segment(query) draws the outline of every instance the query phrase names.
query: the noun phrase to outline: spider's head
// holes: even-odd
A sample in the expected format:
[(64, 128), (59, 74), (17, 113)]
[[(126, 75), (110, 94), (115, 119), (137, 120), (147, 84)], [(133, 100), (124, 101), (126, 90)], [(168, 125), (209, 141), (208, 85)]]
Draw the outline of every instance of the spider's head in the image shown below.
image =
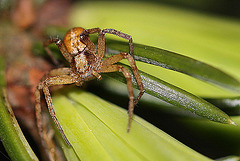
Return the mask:
[(85, 44), (80, 41), (80, 34), (86, 29), (84, 29), (80, 27), (77, 27), (70, 29), (66, 34), (64, 38), (64, 44), (66, 48), (69, 53), (75, 55), (82, 52), (86, 46)]

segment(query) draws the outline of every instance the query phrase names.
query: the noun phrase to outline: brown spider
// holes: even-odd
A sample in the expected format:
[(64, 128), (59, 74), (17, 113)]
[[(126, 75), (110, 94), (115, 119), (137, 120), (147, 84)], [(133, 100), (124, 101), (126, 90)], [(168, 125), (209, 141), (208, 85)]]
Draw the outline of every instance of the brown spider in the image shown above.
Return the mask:
[[(40, 82), (36, 88), (35, 94), (37, 126), (41, 137), (43, 140), (43, 131), (41, 117), (40, 91), (43, 90), (47, 104), (49, 112), (61, 134), (66, 143), (70, 146), (71, 145), (66, 137), (60, 124), (56, 117), (49, 89), (50, 86), (69, 84), (75, 84), (80, 87), (84, 82), (94, 78), (103, 79), (99, 73), (115, 72), (116, 71), (122, 72), (126, 79), (129, 95), (129, 103), (128, 112), (129, 118), (127, 131), (129, 132), (131, 124), (131, 121), (133, 114), (134, 107), (137, 103), (143, 94), (145, 90), (142, 83), (133, 55), (133, 49), (132, 38), (131, 36), (116, 30), (112, 29), (105, 29), (101, 30), (100, 28), (86, 29), (88, 30), (78, 27), (69, 30), (66, 34), (64, 38), (64, 44), (60, 39), (56, 38), (51, 39), (45, 42), (44, 46), (47, 52), (50, 54), (50, 51), (47, 47), (49, 44), (54, 43), (56, 44), (65, 58), (70, 64), (70, 68), (62, 68), (54, 69), (50, 71), (44, 76), (44, 80)], [(130, 53), (121, 53), (110, 57), (102, 61), (104, 55), (105, 49), (105, 34), (107, 33), (112, 34), (128, 40), (129, 41)], [(133, 89), (130, 72), (122, 66), (115, 64), (123, 59), (127, 59), (128, 60), (133, 72), (140, 90), (141, 91), (135, 101), (134, 99)], [(93, 42), (89, 39), (89, 35), (94, 33), (99, 33), (98, 40), (97, 55), (96, 52), (96, 48)]]

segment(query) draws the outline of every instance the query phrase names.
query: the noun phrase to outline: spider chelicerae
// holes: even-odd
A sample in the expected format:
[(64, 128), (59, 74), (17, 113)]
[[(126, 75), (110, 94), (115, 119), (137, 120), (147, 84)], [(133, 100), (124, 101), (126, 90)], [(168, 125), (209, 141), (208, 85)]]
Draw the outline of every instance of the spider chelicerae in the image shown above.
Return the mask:
[[(129, 96), (129, 100), (128, 115), (129, 115), (127, 131), (131, 130), (130, 129), (132, 117), (133, 115), (134, 107), (142, 96), (145, 90), (134, 59), (133, 52), (133, 45), (131, 36), (121, 32), (114, 29), (105, 29), (101, 30), (100, 28), (86, 29), (86, 30), (80, 27), (76, 27), (69, 30), (66, 34), (63, 42), (57, 38), (53, 38), (43, 43), (47, 52), (50, 54), (50, 50), (47, 46), (52, 43), (55, 43), (58, 47), (65, 59), (70, 63), (70, 67), (66, 67), (54, 69), (45, 74), (44, 79), (40, 82), (36, 88), (35, 93), (36, 111), (37, 125), (40, 135), (43, 141), (43, 132), (41, 116), (41, 101), (40, 94), (41, 90), (43, 91), (49, 112), (61, 134), (66, 143), (71, 146), (70, 142), (68, 141), (60, 124), (56, 117), (49, 89), (50, 86), (69, 84), (75, 84), (80, 87), (84, 82), (95, 78), (102, 79), (100, 73), (116, 72), (117, 71), (122, 72), (126, 79), (128, 90)], [(112, 34), (120, 37), (125, 39), (129, 41), (130, 53), (121, 53), (112, 56), (104, 60), (103, 59), (105, 52), (105, 34), (107, 33)], [(134, 99), (133, 88), (132, 83), (131, 76), (128, 70), (122, 66), (115, 64), (123, 59), (127, 59), (131, 67), (136, 80), (140, 90), (140, 92), (135, 100)], [(98, 41), (97, 50), (94, 44), (89, 38), (89, 34), (93, 34), (94, 33), (98, 33)]]

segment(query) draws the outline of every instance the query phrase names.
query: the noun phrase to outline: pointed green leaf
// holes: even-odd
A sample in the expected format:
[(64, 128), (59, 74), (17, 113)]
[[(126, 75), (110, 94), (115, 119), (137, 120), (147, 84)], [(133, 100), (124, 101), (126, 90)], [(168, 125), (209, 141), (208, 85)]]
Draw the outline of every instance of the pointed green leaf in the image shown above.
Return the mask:
[[(188, 92), (157, 78), (141, 71), (139, 71), (140, 74), (143, 82), (146, 93), (150, 94), (158, 98), (176, 106), (185, 109), (194, 113), (200, 116), (208, 119), (214, 121), (222, 123), (231, 124), (235, 124), (229, 117), (228, 115), (213, 105), (199, 97), (196, 96)], [(109, 73), (105, 75), (113, 78), (122, 82), (126, 83), (126, 80), (122, 73), (117, 72), (113, 73)], [(133, 80), (133, 84), (137, 89), (137, 84), (135, 80)], [(128, 68), (130, 72), (130, 68)], [(132, 77), (133, 79), (133, 74)]]
[[(155, 65), (160, 66), (164, 68), (180, 72), (189, 75), (198, 79), (206, 81), (225, 88), (235, 91), (239, 91), (240, 89), (240, 82), (231, 76), (218, 69), (211, 66), (202, 62), (183, 55), (178, 54), (173, 52), (161, 49), (140, 44), (134, 44), (134, 50), (135, 60), (141, 61), (146, 63)], [(108, 53), (112, 53), (129, 52), (129, 44), (126, 42), (119, 41), (115, 40), (109, 40), (107, 41)]]
[(55, 128), (54, 127), (55, 131), (55, 136), (57, 140), (57, 142), (61, 148), (67, 161), (80, 161), (79, 157), (78, 156), (72, 147), (69, 147), (69, 145), (65, 143), (65, 142), (62, 137), (59, 131), (52, 120), (52, 124)]
[(84, 92), (79, 89), (69, 91), (71, 92), (64, 92), (64, 94), (56, 94), (53, 98), (55, 108), (57, 117), (59, 120), (67, 137), (72, 145), (72, 147), (77, 155), (82, 160), (157, 160), (209, 160), (209, 159), (190, 149), (155, 127), (138, 117), (134, 116), (131, 129), (129, 133), (127, 133), (127, 122), (128, 118), (127, 111), (105, 101), (89, 93)]

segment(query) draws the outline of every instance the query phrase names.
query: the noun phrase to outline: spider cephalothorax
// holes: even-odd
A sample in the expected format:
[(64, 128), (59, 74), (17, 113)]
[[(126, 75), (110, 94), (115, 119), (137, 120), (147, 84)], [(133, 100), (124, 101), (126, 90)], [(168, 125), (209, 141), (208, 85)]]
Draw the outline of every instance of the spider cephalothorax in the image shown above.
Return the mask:
[[(82, 85), (86, 81), (94, 78), (101, 79), (100, 73), (114, 72), (118, 71), (122, 72), (125, 77), (127, 81), (127, 85), (129, 94), (129, 105), (128, 112), (129, 116), (128, 127), (128, 132), (130, 129), (131, 123), (134, 107), (145, 91), (139, 74), (137, 69), (133, 55), (133, 49), (132, 38), (128, 35), (116, 30), (112, 29), (105, 29), (95, 28), (86, 30), (80, 27), (76, 27), (69, 30), (66, 34), (64, 38), (64, 43), (59, 39), (55, 38), (47, 41), (44, 44), (46, 51), (50, 54), (51, 51), (46, 47), (50, 44), (54, 43), (56, 44), (65, 58), (70, 64), (70, 67), (54, 69), (48, 72), (44, 77), (45, 79), (41, 82), (40, 82), (35, 91), (36, 109), (37, 124), (40, 134), (43, 140), (42, 128), (41, 115), (40, 92), (42, 89), (45, 96), (47, 104), (50, 114), (61, 133), (62, 136), (67, 144), (71, 145), (64, 133), (61, 126), (56, 117), (55, 114), (51, 97), (49, 90), (50, 86), (67, 84), (71, 84)], [(128, 40), (129, 42), (130, 53), (120, 53), (103, 60), (105, 49), (105, 34), (107, 33), (112, 34)], [(140, 90), (138, 97), (134, 100), (133, 88), (132, 85), (131, 76), (128, 70), (122, 66), (115, 64), (124, 58), (128, 60), (133, 72)], [(93, 42), (89, 39), (89, 35), (94, 33), (98, 33), (98, 44), (97, 51)]]

